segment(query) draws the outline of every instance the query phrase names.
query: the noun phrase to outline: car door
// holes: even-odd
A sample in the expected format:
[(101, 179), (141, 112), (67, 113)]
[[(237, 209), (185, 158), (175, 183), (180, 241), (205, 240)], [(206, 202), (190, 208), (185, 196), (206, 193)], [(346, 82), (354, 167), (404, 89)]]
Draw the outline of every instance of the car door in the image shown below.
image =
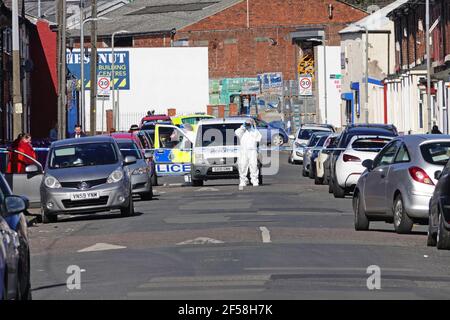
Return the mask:
[(400, 141), (396, 140), (386, 145), (374, 159), (373, 168), (370, 172), (367, 173), (364, 191), (364, 197), (367, 211), (371, 213), (381, 213), (385, 212), (385, 205), (387, 177), (391, 166), (394, 162), (395, 157), (401, 145)]
[[(40, 208), (40, 187), (44, 174), (42, 165), (36, 160), (30, 157), (27, 157), (34, 162), (36, 167), (37, 167), (38, 171), (29, 173), (5, 173), (4, 176), (10, 187), (13, 193), (13, 194), (26, 196), (27, 197), (32, 208)], [(19, 151), (12, 151), (17, 153)], [(25, 156), (27, 155), (21, 154)]]
[(155, 130), (155, 141), (154, 139), (155, 150), (154, 157), (156, 172), (158, 176), (183, 176), (190, 173), (191, 167), (192, 142), (180, 128), (172, 125), (156, 125)]

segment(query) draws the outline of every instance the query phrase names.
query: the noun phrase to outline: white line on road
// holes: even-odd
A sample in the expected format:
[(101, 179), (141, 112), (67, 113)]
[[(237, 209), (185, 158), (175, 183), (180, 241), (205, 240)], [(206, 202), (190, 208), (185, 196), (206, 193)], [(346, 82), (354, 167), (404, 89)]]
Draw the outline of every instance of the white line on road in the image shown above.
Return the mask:
[(86, 252), (104, 251), (111, 250), (115, 250), (124, 249), (127, 247), (123, 246), (116, 245), (104, 243), (97, 243), (92, 246), (79, 250), (78, 251), (79, 253)]
[(262, 233), (262, 239), (263, 243), (271, 243), (271, 239), (269, 229), (263, 226), (259, 228)]

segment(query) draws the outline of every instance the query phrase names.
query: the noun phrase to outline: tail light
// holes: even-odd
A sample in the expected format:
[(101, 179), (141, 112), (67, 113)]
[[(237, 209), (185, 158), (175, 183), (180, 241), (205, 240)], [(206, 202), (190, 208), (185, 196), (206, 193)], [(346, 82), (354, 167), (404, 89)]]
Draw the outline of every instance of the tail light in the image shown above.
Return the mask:
[(430, 178), (424, 170), (418, 167), (411, 167), (410, 169), (409, 167), (409, 172), (413, 180), (417, 181), (417, 182), (429, 185), (434, 185), (433, 181)]
[(343, 161), (346, 162), (361, 162), (361, 159), (355, 156), (350, 155), (346, 154), (344, 154), (343, 157)]

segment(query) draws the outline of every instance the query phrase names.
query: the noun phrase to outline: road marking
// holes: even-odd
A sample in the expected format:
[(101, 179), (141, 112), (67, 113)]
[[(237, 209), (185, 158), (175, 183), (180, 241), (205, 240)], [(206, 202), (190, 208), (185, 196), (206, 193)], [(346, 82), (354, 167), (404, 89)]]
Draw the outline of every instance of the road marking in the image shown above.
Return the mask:
[(210, 191), (215, 192), (220, 190), (215, 188), (209, 187), (204, 187), (202, 188), (201, 188), (197, 190), (196, 191), (196, 192), (205, 191)]
[(100, 251), (115, 250), (124, 249), (127, 247), (123, 246), (116, 245), (104, 243), (97, 243), (92, 246), (76, 251), (79, 252), (91, 252)]
[(198, 238), (177, 243), (177, 245), (192, 245), (211, 244), (221, 244), (225, 243), (223, 241), (210, 238), (206, 237), (198, 237)]
[(271, 238), (270, 233), (267, 227), (262, 226), (262, 227), (259, 228), (262, 233), (262, 239), (263, 243), (271, 243)]

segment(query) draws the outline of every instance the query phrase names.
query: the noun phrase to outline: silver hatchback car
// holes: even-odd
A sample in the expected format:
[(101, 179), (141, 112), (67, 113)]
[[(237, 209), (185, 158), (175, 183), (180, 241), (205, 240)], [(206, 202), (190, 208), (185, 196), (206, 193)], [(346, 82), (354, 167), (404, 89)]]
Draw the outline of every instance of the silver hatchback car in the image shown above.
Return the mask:
[(442, 170), (450, 158), (450, 135), (410, 135), (398, 137), (393, 140), (383, 148), (374, 160), (365, 160), (362, 165), (368, 169), (361, 176), (356, 186), (353, 198), (353, 208), (355, 216), (355, 230), (368, 230), (370, 221), (384, 221), (394, 224), (395, 231), (400, 234), (410, 233), (414, 223), (428, 224), (428, 217), (429, 203), (434, 191), (437, 181), (435, 173)]
[(131, 180), (125, 167), (136, 163), (136, 158), (132, 156), (123, 157), (115, 140), (107, 136), (98, 136), (76, 139), (70, 139), (54, 142), (49, 151), (40, 190), (41, 194), (42, 216), (44, 223), (56, 222), (58, 214), (77, 214), (92, 213), (120, 209), (123, 216), (130, 216), (134, 214)]

